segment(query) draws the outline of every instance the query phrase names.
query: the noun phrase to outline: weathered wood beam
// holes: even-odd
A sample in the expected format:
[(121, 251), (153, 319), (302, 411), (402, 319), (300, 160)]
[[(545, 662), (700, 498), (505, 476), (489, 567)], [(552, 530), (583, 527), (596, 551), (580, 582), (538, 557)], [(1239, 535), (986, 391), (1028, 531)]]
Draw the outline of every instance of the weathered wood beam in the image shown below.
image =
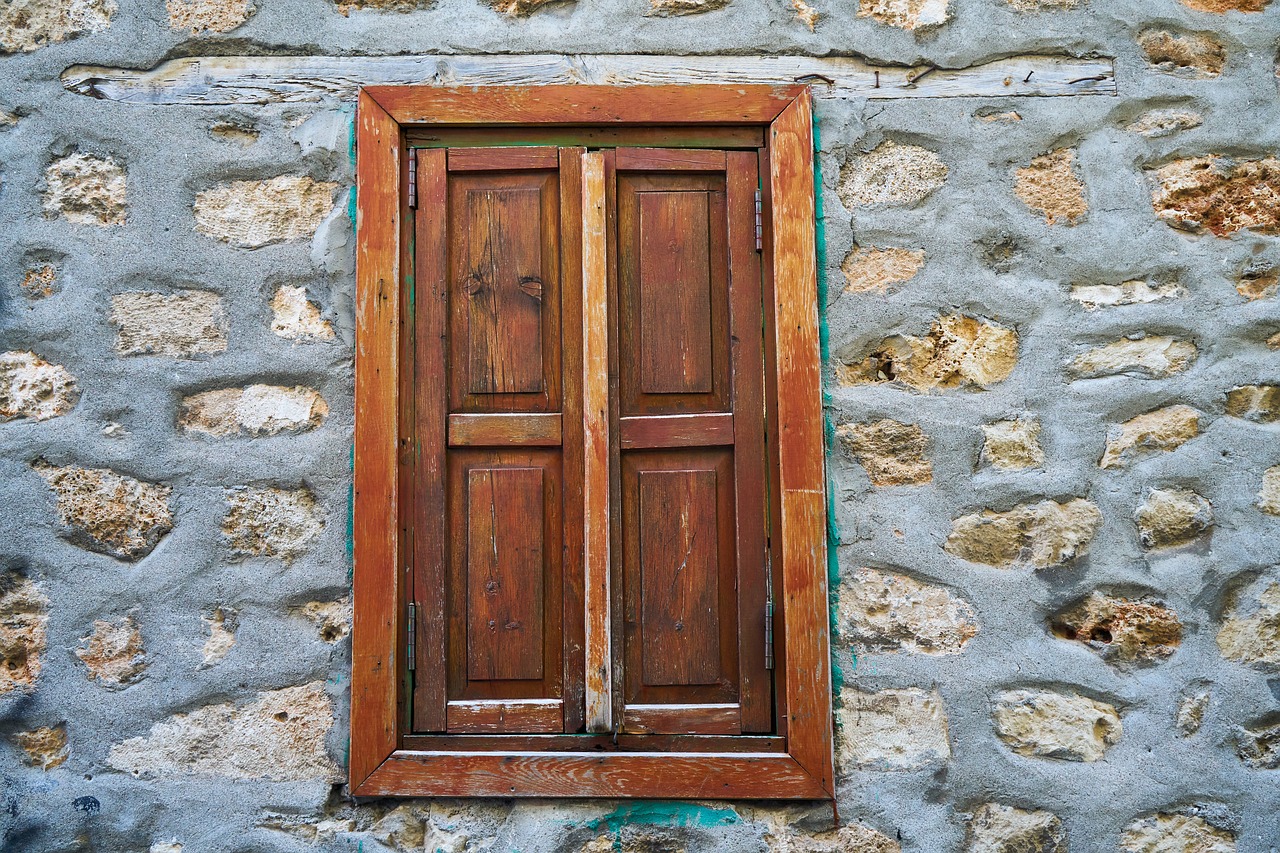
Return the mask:
[(237, 105), (353, 99), (360, 85), (427, 84), (461, 86), (567, 84), (645, 85), (694, 82), (737, 84), (813, 83), (813, 94), (819, 98), (863, 97), (877, 99), (963, 97), (1117, 95), (1112, 59), (1032, 55), (1011, 57), (960, 69), (871, 65), (860, 59), (840, 57), (762, 56), (544, 55), (302, 56), (250, 56), (194, 57), (171, 60), (147, 71), (84, 65), (71, 66), (61, 76), (64, 87), (73, 92), (102, 99), (139, 104)]

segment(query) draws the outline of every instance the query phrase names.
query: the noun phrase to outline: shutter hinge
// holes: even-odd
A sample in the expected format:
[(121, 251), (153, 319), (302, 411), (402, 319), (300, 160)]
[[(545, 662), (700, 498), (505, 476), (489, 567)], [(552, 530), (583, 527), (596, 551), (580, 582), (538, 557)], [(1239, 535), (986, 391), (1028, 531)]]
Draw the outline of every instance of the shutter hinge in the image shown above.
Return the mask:
[(765, 556), (765, 586), (766, 594), (764, 622), (765, 670), (774, 670), (773, 625), (773, 610), (774, 606), (771, 557), (771, 550), (767, 550)]
[(755, 225), (756, 251), (761, 253), (763, 246), (763, 237), (762, 196), (761, 189), (757, 188), (755, 192)]
[(417, 148), (410, 147), (408, 150), (408, 186), (407, 190), (408, 198), (408, 207), (415, 210), (417, 206)]
[(412, 673), (415, 669), (415, 661), (416, 657), (415, 650), (416, 620), (416, 604), (411, 602), (407, 604), (407, 635), (406, 654), (408, 670)]

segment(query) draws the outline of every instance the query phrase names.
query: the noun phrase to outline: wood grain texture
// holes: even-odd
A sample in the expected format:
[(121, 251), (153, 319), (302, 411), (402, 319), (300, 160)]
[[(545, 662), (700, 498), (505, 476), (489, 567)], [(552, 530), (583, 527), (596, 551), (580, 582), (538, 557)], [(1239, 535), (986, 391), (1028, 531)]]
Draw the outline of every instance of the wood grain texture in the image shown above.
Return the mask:
[(687, 415), (653, 415), (624, 417), (620, 419), (621, 450), (681, 447), (726, 445), (734, 443), (734, 415), (730, 413), (699, 413)]
[(448, 167), (450, 171), (492, 171), (530, 169), (556, 169), (559, 165), (559, 150), (555, 147), (476, 147), (474, 148), (453, 148), (448, 150)]
[(634, 148), (620, 148), (615, 152), (616, 168), (620, 171), (662, 170), (667, 171), (724, 171), (726, 160), (724, 150), (686, 150), (650, 147)]
[(544, 145), (599, 148), (642, 147), (732, 149), (756, 150), (764, 146), (765, 127), (760, 125), (695, 125), (678, 128), (628, 125), (596, 125), (495, 127), (416, 125), (406, 128), (406, 137), (412, 145), (422, 147), (478, 146), (482, 147)]
[(717, 735), (737, 735), (741, 733), (741, 709), (737, 703), (718, 704), (665, 705), (628, 705), (625, 710), (623, 730), (629, 733), (669, 735), (692, 734)]
[(541, 700), (497, 700), (451, 701), (447, 705), (448, 728), (450, 732), (499, 734), (506, 733), (558, 733), (563, 731), (563, 714), (562, 701), (557, 699)]
[(611, 735), (566, 734), (560, 735), (525, 734), (485, 735), (408, 735), (403, 740), (403, 748), (412, 751), (455, 752), (577, 752), (612, 753), (645, 752), (785, 753), (785, 738), (773, 736), (667, 735), (632, 735), (622, 732), (615, 737)]
[(560, 446), (562, 439), (562, 419), (559, 413), (508, 414), (498, 413), (478, 414), (452, 414), (448, 416), (448, 441), (450, 446)]

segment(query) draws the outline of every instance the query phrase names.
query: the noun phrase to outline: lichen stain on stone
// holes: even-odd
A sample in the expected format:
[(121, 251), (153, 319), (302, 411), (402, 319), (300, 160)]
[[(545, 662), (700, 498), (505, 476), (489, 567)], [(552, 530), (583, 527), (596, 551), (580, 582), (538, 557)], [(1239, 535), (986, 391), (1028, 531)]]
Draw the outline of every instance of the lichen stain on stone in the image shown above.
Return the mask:
[(132, 617), (126, 617), (116, 622), (95, 619), (92, 634), (82, 639), (83, 646), (74, 652), (85, 666), (89, 678), (107, 687), (119, 687), (133, 683), (141, 677), (147, 666), (141, 632)]
[(216, 240), (236, 247), (254, 249), (274, 244), (311, 237), (333, 207), (337, 183), (316, 181), (309, 177), (283, 175), (267, 180), (234, 181), (197, 193), (193, 210), (197, 231)]
[(1050, 625), (1053, 634), (1061, 638), (1081, 643), (1107, 661), (1121, 666), (1162, 660), (1173, 654), (1181, 644), (1182, 626), (1174, 611), (1155, 601), (1138, 600), (1094, 592), (1083, 601), (1051, 618)]
[(32, 580), (14, 572), (0, 574), (0, 697), (16, 689), (32, 690), (42, 670), (42, 659), (46, 646), (49, 600)]
[(952, 524), (952, 531), (944, 546), (946, 551), (969, 562), (1004, 568), (1028, 567), (1045, 568), (1066, 564), (1085, 554), (1103, 518), (1095, 504), (1080, 498), (1074, 498), (1064, 503), (1050, 500), (1017, 506), (1005, 512), (989, 510), (957, 518)]
[(111, 0), (6, 0), (0, 7), (0, 54), (34, 51), (42, 47), (78, 36), (107, 29), (117, 9), (116, 3)]
[(40, 421), (64, 415), (71, 411), (79, 400), (80, 394), (75, 378), (65, 367), (48, 362), (31, 352), (10, 351), (0, 354), (0, 422), (23, 418)]
[(1268, 157), (1253, 160), (1232, 158), (1221, 154), (1174, 160), (1151, 171), (1155, 184), (1151, 202), (1158, 218), (1175, 228), (1194, 232), (1205, 230), (1217, 237), (1227, 237), (1245, 228), (1266, 236), (1280, 234), (1280, 158)]
[(1018, 198), (1031, 210), (1044, 216), (1046, 224), (1053, 225), (1060, 221), (1069, 226), (1075, 225), (1082, 221), (1088, 209), (1084, 194), (1084, 184), (1077, 175), (1074, 166), (1076, 152), (1072, 149), (1063, 148), (1035, 158), (1027, 166), (1016, 170), (1014, 190)]
[(171, 487), (136, 480), (108, 469), (89, 469), (71, 466), (59, 467), (38, 459), (32, 466), (46, 481), (56, 496), (59, 521), (69, 529), (69, 538), (75, 544), (128, 561), (136, 561), (150, 553), (174, 524), (168, 502)]
[(866, 354), (846, 358), (843, 352), (836, 354), (841, 361), (835, 366), (837, 380), (844, 385), (884, 382), (898, 382), (918, 391), (925, 391), (973, 386), (985, 388), (1003, 381), (1012, 373), (1018, 359), (1018, 334), (1012, 330), (996, 324), (961, 315), (939, 317), (924, 337), (900, 335), (885, 339)]

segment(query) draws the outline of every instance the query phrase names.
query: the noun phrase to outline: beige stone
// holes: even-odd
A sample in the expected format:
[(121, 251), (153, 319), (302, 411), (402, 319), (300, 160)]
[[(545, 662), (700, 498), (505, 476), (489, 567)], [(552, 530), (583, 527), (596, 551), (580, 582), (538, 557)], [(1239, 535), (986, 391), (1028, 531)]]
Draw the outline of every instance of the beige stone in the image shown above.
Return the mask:
[(1016, 11), (1024, 13), (1033, 12), (1063, 10), (1076, 9), (1080, 4), (1081, 0), (1006, 0), (1009, 6)]
[(273, 320), (271, 326), (272, 332), (278, 336), (296, 341), (315, 340), (333, 340), (335, 334), (331, 324), (322, 318), (318, 307), (307, 299), (305, 287), (285, 285), (278, 288), (272, 300)]
[(183, 399), (178, 424), (185, 432), (197, 432), (219, 437), (238, 435), (269, 436), (284, 432), (295, 433), (310, 430), (323, 422), (329, 411), (328, 405), (316, 390), (300, 386), (293, 387), (260, 385), (251, 385), (244, 388), (226, 388), (197, 393)]
[(846, 279), (845, 292), (888, 292), (893, 285), (907, 283), (916, 276), (924, 265), (925, 251), (900, 248), (859, 247), (855, 245), (843, 261), (842, 271)]
[(21, 118), (17, 113), (0, 109), (0, 132), (4, 132), (10, 130), (18, 124)]
[(1280, 158), (1270, 157), (1253, 160), (1236, 160), (1220, 154), (1172, 161), (1152, 171), (1154, 184), (1152, 204), (1157, 217), (1172, 227), (1193, 232), (1205, 230), (1217, 237), (1227, 237), (1243, 229), (1250, 229), (1260, 234), (1271, 235), (1280, 234)]
[(235, 610), (225, 607), (216, 607), (206, 616), (200, 617), (209, 633), (203, 646), (201, 669), (210, 667), (225, 659), (236, 643), (236, 631), (238, 627), (238, 618)]
[(731, 0), (650, 0), (651, 6), (648, 14), (659, 17), (680, 16), (694, 14), (722, 9), (728, 5)]
[(1259, 499), (1257, 505), (1264, 512), (1274, 515), (1280, 515), (1280, 466), (1273, 466), (1265, 471), (1262, 478), (1262, 487), (1257, 496)]
[(144, 647), (140, 631), (132, 617), (126, 617), (116, 622), (95, 619), (92, 633), (82, 639), (82, 646), (74, 652), (86, 667), (88, 677), (105, 686), (115, 687), (129, 684), (139, 679), (147, 667)]
[(1171, 488), (1167, 489), (1151, 489), (1142, 505), (1136, 510), (1134, 518), (1138, 527), (1140, 542), (1144, 548), (1153, 549), (1182, 546), (1193, 542), (1210, 531), (1215, 520), (1211, 503), (1194, 492), (1185, 489)]
[(859, 649), (897, 651), (935, 655), (958, 655), (980, 630), (971, 604), (943, 587), (926, 584), (906, 576), (863, 567), (841, 583), (838, 601), (838, 619), (839, 637)]
[(245, 23), (256, 9), (249, 0), (166, 0), (170, 28), (176, 30), (190, 30), (194, 35), (205, 32), (222, 33), (230, 32)]
[(151, 844), (148, 853), (183, 853), (184, 845), (176, 840), (158, 841)]
[(1132, 132), (1151, 138), (1165, 137), (1181, 131), (1198, 127), (1203, 123), (1203, 116), (1195, 111), (1175, 108), (1149, 110), (1129, 124), (1126, 129)]
[(496, 11), (509, 17), (525, 17), (532, 14), (545, 6), (561, 0), (484, 0)]
[(46, 648), (49, 600), (29, 578), (11, 572), (0, 575), (0, 697), (16, 689), (30, 690), (34, 688), (42, 668), (42, 657)]
[(918, 425), (901, 423), (886, 418), (879, 421), (860, 424), (844, 424), (837, 428), (836, 434), (846, 448), (866, 470), (873, 486), (883, 486), (924, 484), (932, 481), (932, 465), (927, 456), (928, 438)]
[(1135, 821), (1127, 826), (1121, 838), (1123, 849), (1131, 853), (1236, 853), (1237, 847), (1234, 835), (1226, 830), (1215, 827), (1200, 817), (1176, 814), (1157, 814)]
[(1158, 71), (1194, 78), (1209, 78), (1216, 77), (1221, 73), (1226, 61), (1226, 52), (1221, 42), (1210, 33), (1176, 33), (1164, 30), (1145, 30), (1138, 35), (1138, 43), (1145, 54), (1148, 62)]
[(916, 688), (892, 689), (871, 693), (847, 687), (840, 692), (841, 706), (837, 713), (838, 725), (837, 759), (841, 767), (876, 770), (912, 770), (946, 762), (950, 757), (947, 716), (939, 693)]
[(815, 30), (816, 24), (821, 16), (819, 12), (804, 0), (791, 0), (792, 7), (796, 14), (796, 19), (807, 26), (811, 33)]
[(846, 385), (892, 381), (901, 383), (920, 391), (976, 386), (984, 388), (1006, 380), (1016, 366), (1018, 355), (1018, 335), (1012, 330), (992, 323), (961, 315), (940, 316), (925, 337), (899, 335), (883, 340), (869, 354), (836, 365), (837, 380)]
[(26, 271), (20, 285), (23, 292), (32, 299), (41, 299), (52, 295), (59, 290), (57, 282), (57, 268), (51, 264), (42, 264), (30, 268)]
[(1175, 612), (1157, 602), (1117, 597), (1094, 592), (1083, 601), (1051, 618), (1051, 629), (1056, 636), (1081, 643), (1109, 662), (1121, 665), (1161, 660), (1173, 654), (1181, 643), (1182, 626)]
[(43, 727), (31, 730), (18, 732), (14, 737), (15, 742), (25, 753), (24, 762), (30, 766), (39, 768), (46, 771), (54, 769), (63, 764), (69, 756), (66, 723), (60, 723), (51, 727)]
[(241, 705), (225, 704), (207, 705), (189, 713), (178, 714), (153, 726), (147, 736), (128, 739), (111, 747), (107, 760), (108, 766), (137, 776), (149, 778), (189, 774), (212, 775), (243, 779), (263, 778), (275, 781), (339, 781), (343, 776), (326, 752), (325, 737), (333, 722), (332, 702), (325, 692), (323, 682), (317, 682), (260, 693), (255, 700)]
[(239, 556), (259, 556), (276, 557), (288, 562), (304, 554), (323, 528), (323, 520), (312, 493), (307, 488), (283, 489), (271, 487), (246, 487), (226, 491), (228, 511), (221, 527), (233, 553)]
[(102, 31), (108, 27), (118, 7), (113, 0), (8, 0), (0, 6), (0, 54), (34, 51), (42, 47), (82, 35)]
[(127, 220), (127, 178), (125, 169), (113, 159), (75, 153), (55, 161), (45, 171), (46, 188), (42, 207), (51, 216), (60, 215), (72, 223), (104, 226), (125, 224)]
[(57, 467), (40, 460), (32, 466), (46, 481), (55, 494), (60, 522), (70, 529), (72, 541), (83, 546), (124, 560), (135, 561), (149, 554), (174, 524), (168, 501), (171, 487), (139, 481), (108, 469), (89, 469), (71, 466)]
[(227, 349), (226, 323), (221, 300), (217, 293), (195, 290), (183, 290), (168, 294), (156, 292), (132, 291), (114, 295), (111, 300), (111, 320), (118, 328), (115, 350), (122, 355), (154, 354), (186, 358), (223, 352)]
[(881, 23), (910, 31), (927, 29), (940, 26), (951, 18), (947, 0), (860, 0), (857, 16), (873, 18)]
[(1210, 700), (1210, 693), (1206, 691), (1186, 695), (1180, 700), (1176, 711), (1175, 722), (1180, 737), (1190, 737), (1200, 730), (1207, 712)]
[(335, 0), (335, 7), (342, 15), (347, 16), (353, 11), (361, 11), (407, 13), (422, 9), (430, 9), (434, 4), (434, 0)]
[(901, 845), (887, 836), (863, 824), (856, 823), (846, 823), (834, 830), (810, 832), (791, 826), (773, 827), (764, 837), (770, 853), (901, 853)]
[(1199, 434), (1199, 424), (1200, 412), (1187, 405), (1174, 405), (1142, 414), (1111, 428), (1108, 433), (1106, 446), (1099, 465), (1103, 469), (1124, 467), (1134, 460), (1153, 453), (1172, 451)]
[(1153, 378), (1166, 378), (1185, 370), (1197, 359), (1198, 351), (1194, 343), (1160, 335), (1152, 335), (1134, 339), (1123, 339), (1091, 349), (1077, 357), (1070, 366), (1070, 373), (1077, 378), (1094, 378), (1125, 374)]
[(1272, 335), (1267, 339), (1266, 344), (1270, 349), (1280, 349), (1280, 332)]
[(1052, 225), (1060, 221), (1070, 226), (1081, 222), (1088, 208), (1084, 195), (1084, 185), (1076, 173), (1074, 166), (1076, 152), (1072, 149), (1063, 148), (1035, 158), (1031, 161), (1030, 165), (1016, 170), (1014, 190), (1018, 198), (1032, 211), (1043, 215), (1047, 224)]
[(320, 224), (332, 209), (336, 184), (331, 182), (317, 182), (309, 177), (283, 175), (268, 180), (256, 181), (236, 181), (220, 185), (197, 194), (194, 207), (196, 230), (216, 240), (241, 248), (258, 248), (273, 244), (312, 237)]
[(1141, 280), (1129, 280), (1116, 285), (1072, 285), (1070, 293), (1071, 298), (1090, 311), (1103, 307), (1113, 307), (1140, 304), (1147, 304), (1164, 300), (1181, 298), (1187, 295), (1187, 290), (1178, 283), (1154, 284)]
[(349, 597), (333, 601), (312, 601), (291, 609), (291, 613), (308, 619), (314, 623), (318, 630), (320, 638), (326, 642), (333, 643), (347, 636), (350, 632), (353, 617), (352, 600)]
[(1258, 423), (1273, 423), (1280, 419), (1280, 385), (1250, 385), (1233, 388), (1226, 394), (1225, 411), (1227, 415)]
[(983, 804), (974, 809), (967, 823), (967, 842), (964, 853), (1068, 853), (1066, 832), (1060, 819), (1051, 812), (1039, 810), (1027, 810), (992, 802)]
[(1099, 509), (1087, 500), (1076, 498), (1063, 503), (1049, 500), (1017, 506), (1005, 513), (988, 510), (956, 519), (945, 546), (947, 552), (970, 562), (1000, 567), (1028, 567), (1041, 568), (1065, 564), (1084, 554), (1102, 519)]
[(1228, 598), (1227, 606), (1217, 637), (1218, 649), (1224, 658), (1245, 663), (1272, 666), (1280, 665), (1280, 582), (1269, 576), (1263, 577), (1233, 592)]
[(1043, 467), (1045, 455), (1039, 440), (1041, 429), (1039, 422), (1033, 419), (1010, 419), (983, 425), (984, 442), (980, 457), (981, 461), (997, 469), (1011, 471)]
[(1236, 284), (1237, 291), (1241, 296), (1250, 301), (1274, 297), (1277, 291), (1277, 286), (1280, 281), (1280, 269), (1270, 264), (1251, 265), (1242, 270)]
[(1196, 11), (1221, 14), (1233, 11), (1247, 13), (1262, 12), (1270, 0), (1182, 0), (1183, 4)]
[(943, 185), (948, 175), (948, 167), (937, 154), (919, 146), (887, 140), (868, 153), (851, 157), (841, 170), (838, 188), (839, 197), (847, 208), (881, 205), (908, 206), (917, 204)]
[(219, 121), (211, 125), (209, 129), (210, 135), (217, 139), (228, 142), (233, 142), (247, 148), (256, 143), (260, 137), (260, 131), (251, 123), (239, 121)]
[(15, 419), (29, 419), (40, 421), (67, 414), (74, 408), (80, 396), (75, 377), (63, 366), (47, 362), (32, 352), (12, 351), (0, 353), (0, 423)]
[(1250, 727), (1238, 728), (1236, 734), (1236, 750), (1239, 757), (1249, 769), (1272, 770), (1280, 769), (1280, 723), (1269, 722)]
[(1098, 761), (1123, 734), (1120, 715), (1112, 705), (1075, 694), (1065, 694), (1041, 690), (1022, 689), (1003, 692), (997, 697), (993, 706), (993, 721), (996, 735), (1017, 754), (1034, 757), (1086, 762)]

